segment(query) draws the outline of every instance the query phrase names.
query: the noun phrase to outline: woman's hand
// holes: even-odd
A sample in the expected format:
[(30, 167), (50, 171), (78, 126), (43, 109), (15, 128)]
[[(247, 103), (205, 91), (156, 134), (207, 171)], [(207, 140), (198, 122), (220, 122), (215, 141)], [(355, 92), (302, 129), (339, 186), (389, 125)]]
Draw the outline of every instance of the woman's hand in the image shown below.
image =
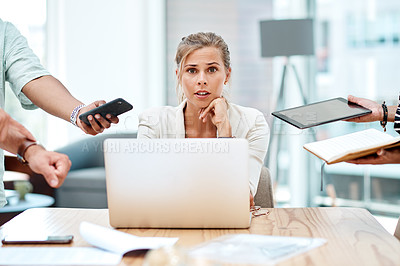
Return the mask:
[(218, 136), (221, 137), (232, 137), (231, 126), (229, 121), (227, 112), (228, 106), (226, 100), (222, 97), (218, 97), (220, 98), (215, 98), (208, 106), (200, 111), (200, 114), (199, 119), (202, 119), (203, 122), (206, 122), (207, 118), (207, 116), (210, 116), (212, 122), (217, 128)]
[(99, 100), (101, 101), (96, 101), (89, 105), (81, 109), (78, 114), (76, 124), (86, 133), (92, 135), (97, 135), (98, 133), (102, 133), (103, 131), (111, 126), (111, 123), (116, 124), (120, 121), (119, 120), (118, 117), (113, 116), (109, 114), (106, 115), (106, 117), (103, 117), (99, 114), (95, 114), (95, 116), (89, 115), (88, 118), (90, 125), (89, 127), (86, 123), (85, 123), (79, 119), (79, 115), (102, 105), (106, 103), (104, 100)]
[(400, 147), (394, 147), (396, 148), (386, 149), (388, 150), (381, 149), (375, 154), (352, 160), (346, 162), (349, 162), (347, 163), (360, 164), (396, 164), (400, 163)]
[(353, 122), (357, 122), (357, 123), (361, 122), (365, 122), (382, 121), (383, 119), (383, 113), (382, 106), (374, 101), (368, 99), (356, 97), (351, 95), (348, 96), (348, 101), (351, 102), (355, 103), (371, 110), (373, 112), (372, 113), (362, 116), (346, 120), (344, 121)]

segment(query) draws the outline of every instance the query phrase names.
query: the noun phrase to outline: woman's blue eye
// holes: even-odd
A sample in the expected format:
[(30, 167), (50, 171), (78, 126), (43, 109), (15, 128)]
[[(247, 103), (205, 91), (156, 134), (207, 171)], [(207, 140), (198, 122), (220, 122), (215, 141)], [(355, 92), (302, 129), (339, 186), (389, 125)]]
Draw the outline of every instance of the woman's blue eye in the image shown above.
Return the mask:
[(192, 68), (191, 68), (187, 70), (188, 72), (194, 74), (192, 73), (196, 73), (196, 69)]
[(213, 73), (217, 71), (217, 68), (213, 67), (211, 67), (208, 69), (210, 70), (208, 71)]

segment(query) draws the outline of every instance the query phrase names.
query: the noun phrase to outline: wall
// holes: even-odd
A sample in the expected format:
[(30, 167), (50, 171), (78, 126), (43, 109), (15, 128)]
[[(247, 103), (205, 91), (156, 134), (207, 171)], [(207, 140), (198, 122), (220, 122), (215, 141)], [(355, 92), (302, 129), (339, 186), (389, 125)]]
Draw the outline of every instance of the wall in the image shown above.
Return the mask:
[[(165, 20), (165, 5), (163, 0), (137, 0), (133, 1), (125, 0), (114, 1), (108, 0), (61, 0), (57, 1), (48, 1), (47, 12), (48, 20), (47, 27), (47, 64), (48, 68), (54, 76), (61, 80), (75, 97), (87, 104), (100, 99), (108, 101), (121, 96), (134, 105), (134, 110), (120, 117), (122, 121), (107, 132), (131, 131), (137, 129), (137, 115), (145, 109), (151, 106), (157, 106), (165, 104)], [(58, 136), (48, 143), (49, 147), (58, 146), (85, 136), (81, 131), (58, 119), (49, 116), (49, 128), (48, 136)]]

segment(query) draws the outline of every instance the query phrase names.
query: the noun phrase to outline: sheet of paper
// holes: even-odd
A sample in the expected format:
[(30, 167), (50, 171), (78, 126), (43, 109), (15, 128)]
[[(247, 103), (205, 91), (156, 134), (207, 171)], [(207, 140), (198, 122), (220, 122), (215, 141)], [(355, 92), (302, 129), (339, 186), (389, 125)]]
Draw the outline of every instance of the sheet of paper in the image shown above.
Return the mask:
[(326, 239), (316, 238), (287, 237), (249, 234), (238, 234), (236, 235), (227, 235), (205, 243), (193, 248), (189, 253), (189, 255), (195, 258), (199, 258), (226, 263), (257, 264), (275, 264), (283, 260), (307, 251), (322, 245), (326, 243)]
[(94, 224), (87, 222), (82, 222), (80, 226), (80, 233), (83, 238), (89, 243), (94, 246), (122, 255), (128, 251), (144, 249), (156, 249), (161, 247), (170, 246), (174, 245), (177, 242), (178, 238), (159, 237), (140, 237), (118, 231), (114, 229), (104, 227)]
[(122, 256), (117, 254), (105, 251), (97, 248), (85, 247), (3, 247), (0, 248), (0, 265), (78, 265), (117, 265), (121, 260)]

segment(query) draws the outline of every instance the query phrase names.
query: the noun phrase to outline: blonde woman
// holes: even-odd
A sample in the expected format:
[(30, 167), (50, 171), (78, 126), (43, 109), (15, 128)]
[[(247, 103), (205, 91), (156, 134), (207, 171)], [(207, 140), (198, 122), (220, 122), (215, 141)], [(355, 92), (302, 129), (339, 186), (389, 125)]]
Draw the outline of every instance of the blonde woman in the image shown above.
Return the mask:
[(227, 44), (220, 36), (210, 32), (205, 33), (201, 32), (183, 38), (178, 46), (175, 61), (177, 65), (176, 73), (177, 79), (177, 93), (180, 104), (176, 107), (166, 106), (147, 110), (140, 115), (139, 120), (138, 138), (218, 138), (222, 137), (227, 138), (234, 137), (247, 139), (249, 143), (249, 176), (250, 204), (254, 205), (253, 198), (256, 192), (263, 161), (267, 151), (269, 139), (269, 128), (262, 113), (256, 109), (244, 107), (228, 102), (224, 96), (224, 86), (228, 84), (231, 77), (230, 55)]

